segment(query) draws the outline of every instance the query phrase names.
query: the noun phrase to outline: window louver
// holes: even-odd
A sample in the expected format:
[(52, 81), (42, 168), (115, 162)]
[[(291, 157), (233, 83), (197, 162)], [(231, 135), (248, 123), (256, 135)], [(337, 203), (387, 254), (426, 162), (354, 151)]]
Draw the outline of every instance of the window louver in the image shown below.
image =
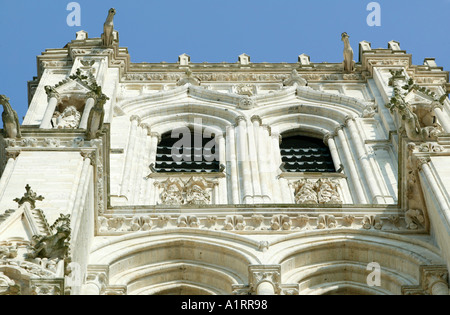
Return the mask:
[(333, 162), (331, 154), (327, 146), (319, 139), (300, 136), (293, 136), (284, 138), (280, 147), (284, 170), (287, 172), (336, 172)]
[[(193, 134), (191, 137), (190, 142), (192, 146), (180, 147), (174, 147), (181, 138), (172, 138), (170, 133), (163, 137), (157, 148), (157, 152), (155, 170), (159, 173), (176, 173), (183, 172), (208, 173), (219, 172), (220, 168), (220, 164), (215, 154), (216, 152), (216, 146), (210, 150), (204, 146), (214, 139), (212, 138), (206, 138)], [(195, 147), (195, 145), (201, 144), (201, 148), (200, 146)]]

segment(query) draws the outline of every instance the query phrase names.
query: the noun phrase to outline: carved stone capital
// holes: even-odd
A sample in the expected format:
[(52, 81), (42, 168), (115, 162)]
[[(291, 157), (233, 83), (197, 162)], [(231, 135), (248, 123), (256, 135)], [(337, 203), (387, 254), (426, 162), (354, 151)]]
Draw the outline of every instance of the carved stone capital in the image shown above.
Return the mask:
[(323, 140), (324, 144), (328, 146), (328, 144), (329, 140), (334, 138), (335, 136), (335, 134), (333, 133), (329, 133), (331, 132), (328, 133), (324, 135), (324, 139)]
[(64, 280), (62, 279), (46, 280), (36, 279), (32, 279), (30, 285), (31, 291), (31, 295), (46, 296), (64, 295)]
[(12, 158), (13, 159), (15, 160), (20, 155), (21, 151), (22, 150), (14, 149), (16, 150), (10, 149), (6, 149), (6, 157), (8, 160)]
[(272, 134), (272, 128), (268, 125), (262, 125), (262, 127), (268, 130), (269, 136), (273, 135)]
[(242, 121), (244, 122), (246, 121), (246, 117), (241, 115), (241, 116), (236, 117), (235, 120), (237, 127)]
[(137, 124), (137, 125), (141, 124), (141, 118), (137, 115), (133, 115), (130, 117), (130, 121), (133, 122), (135, 122), (136, 120)]
[(88, 284), (96, 286), (98, 289), (99, 294), (104, 294), (106, 290), (108, 282), (109, 282), (108, 272), (108, 268), (109, 267), (105, 266), (90, 265), (87, 270), (86, 279), (85, 283)]
[(256, 120), (259, 124), (260, 125), (262, 125), (262, 120), (260, 116), (259, 115), (255, 115), (251, 117), (251, 121), (253, 124)]
[(147, 131), (147, 135), (150, 136), (151, 134), (151, 127), (150, 125), (146, 123), (142, 123), (141, 125), (140, 123), (140, 127), (143, 129), (146, 129)]
[(422, 285), (423, 289), (427, 294), (434, 295), (449, 295), (449, 289), (448, 282), (449, 274), (446, 266), (427, 266), (422, 268)]
[(416, 160), (417, 169), (421, 172), (424, 166), (424, 165), (428, 165), (431, 161), (431, 158), (428, 156), (424, 157), (418, 157)]
[(350, 126), (348, 125), (352, 123), (350, 122), (354, 122), (356, 120), (355, 117), (348, 115), (347, 117), (346, 115), (344, 122), (345, 126)]
[(156, 132), (152, 132), (148, 135), (153, 138), (154, 137), (158, 139), (158, 144), (161, 142), (162, 138), (160, 134)]
[(86, 159), (90, 159), (91, 160), (91, 164), (94, 165), (96, 161), (96, 151), (91, 149), (92, 150), (81, 150), (80, 153), (84, 160)]
[(52, 98), (56, 98), (58, 101), (59, 102), (61, 101), (61, 97), (59, 93), (58, 93), (54, 87), (48, 85), (44, 87), (49, 100)]
[(93, 99), (96, 103), (98, 98), (98, 97), (97, 93), (93, 92), (95, 91), (92, 91), (88, 92), (85, 96), (85, 100), (87, 101), (89, 99)]
[(280, 294), (281, 290), (280, 282), (281, 282), (281, 265), (249, 265), (249, 287), (251, 292), (257, 292), (258, 286), (264, 282), (267, 282), (273, 285), (275, 294)]
[(340, 125), (336, 127), (334, 133), (334, 134), (338, 135), (339, 131), (343, 131), (343, 129), (347, 126), (343, 125)]

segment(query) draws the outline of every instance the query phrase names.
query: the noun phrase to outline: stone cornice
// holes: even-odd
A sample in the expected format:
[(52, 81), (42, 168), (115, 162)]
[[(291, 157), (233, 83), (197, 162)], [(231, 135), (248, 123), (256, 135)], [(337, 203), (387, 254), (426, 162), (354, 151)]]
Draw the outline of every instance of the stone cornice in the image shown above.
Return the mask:
[(372, 76), (374, 67), (386, 67), (390, 68), (405, 67), (418, 83), (426, 85), (448, 85), (449, 73), (430, 63), (423, 65), (412, 65), (412, 55), (403, 50), (383, 49), (366, 49), (360, 52), (360, 62), (356, 64), (355, 72), (348, 74), (342, 73), (342, 63), (311, 63), (306, 66), (299, 62), (295, 63), (282, 62), (278, 63), (249, 63), (244, 65), (238, 62), (232, 63), (227, 62), (219, 63), (190, 63), (186, 66), (178, 62), (168, 63), (164, 62), (158, 63), (131, 63), (127, 48), (119, 47), (116, 41), (110, 48), (102, 48), (101, 38), (74, 40), (66, 45), (64, 49), (48, 49), (38, 59), (38, 78), (42, 75), (43, 69), (67, 69), (73, 67), (73, 60), (77, 57), (95, 57), (102, 56), (108, 58), (109, 67), (115, 67), (120, 69), (122, 82), (145, 82), (149, 83), (176, 82), (184, 78), (187, 69), (204, 84), (218, 82), (228, 83), (233, 82), (266, 82), (282, 84), (291, 78), (294, 70), (303, 79), (309, 82), (365, 82), (367, 78)]
[(257, 206), (204, 206), (190, 210), (190, 206), (176, 207), (159, 206), (147, 207), (115, 207), (106, 211), (103, 215), (98, 217), (99, 235), (116, 235), (137, 232), (136, 226), (132, 227), (137, 218), (148, 218), (145, 230), (155, 230), (185, 228), (178, 224), (183, 216), (195, 219), (196, 225), (191, 227), (209, 230), (219, 230), (241, 234), (285, 234), (326, 229), (344, 229), (387, 232), (397, 234), (415, 234), (428, 233), (420, 226), (414, 229), (408, 227), (407, 219), (396, 207), (366, 208), (360, 208), (353, 206), (340, 205), (333, 208), (321, 206), (316, 207), (297, 205), (292, 205), (288, 207), (281, 207), (277, 205)]

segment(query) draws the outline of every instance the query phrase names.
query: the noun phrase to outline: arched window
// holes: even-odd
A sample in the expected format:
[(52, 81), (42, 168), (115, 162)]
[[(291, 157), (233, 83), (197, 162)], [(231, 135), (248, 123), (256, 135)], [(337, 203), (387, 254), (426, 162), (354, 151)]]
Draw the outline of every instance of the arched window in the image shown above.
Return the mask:
[(160, 143), (157, 148), (155, 171), (159, 173), (196, 172), (194, 173), (207, 173), (220, 172), (220, 164), (218, 156), (219, 149), (214, 137), (214, 135), (209, 137), (204, 134), (196, 133), (187, 127), (178, 129), (176, 132), (170, 132), (163, 135)]
[(282, 137), (282, 142), (280, 146), (284, 170), (287, 172), (319, 172), (323, 173), (328, 172), (336, 172), (331, 154), (329, 148), (325, 145), (321, 139), (295, 135), (295, 136), (286, 135)]

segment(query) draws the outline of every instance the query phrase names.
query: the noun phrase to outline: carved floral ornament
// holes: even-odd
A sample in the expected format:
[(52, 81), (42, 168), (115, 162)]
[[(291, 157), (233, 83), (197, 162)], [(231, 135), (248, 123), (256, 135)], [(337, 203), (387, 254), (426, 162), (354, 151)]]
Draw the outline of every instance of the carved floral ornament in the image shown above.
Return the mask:
[(259, 213), (244, 215), (228, 215), (218, 214), (200, 215), (192, 213), (180, 215), (176, 214), (168, 214), (150, 215), (146, 214), (131, 216), (100, 216), (98, 219), (99, 233), (113, 235), (134, 232), (167, 229), (190, 228), (241, 233), (253, 233), (258, 231), (262, 233), (288, 233), (301, 231), (335, 229), (345, 229), (382, 230), (388, 232), (395, 232), (424, 231), (424, 213), (419, 210), (409, 210), (404, 217), (396, 214), (387, 215), (375, 214), (353, 214), (337, 213), (312, 214), (308, 213), (286, 214), (278, 214), (270, 215)]
[(338, 191), (339, 182), (329, 179), (320, 179), (315, 181), (308, 179), (303, 179), (293, 184), (295, 191), (295, 200), (297, 204), (320, 204), (331, 205), (335, 204), (338, 205), (344, 203)]
[(17, 139), (4, 139), (7, 150), (10, 150), (14, 148), (20, 149), (23, 148), (78, 148), (86, 146), (91, 146), (91, 142), (85, 141), (83, 137), (65, 138), (32, 138), (26, 137), (26, 138), (15, 140)]
[(206, 181), (203, 177), (193, 177), (186, 181), (172, 177), (163, 182), (156, 182), (155, 185), (163, 190), (160, 196), (161, 203), (165, 205), (205, 205), (211, 203), (211, 195), (209, 189), (214, 184)]

